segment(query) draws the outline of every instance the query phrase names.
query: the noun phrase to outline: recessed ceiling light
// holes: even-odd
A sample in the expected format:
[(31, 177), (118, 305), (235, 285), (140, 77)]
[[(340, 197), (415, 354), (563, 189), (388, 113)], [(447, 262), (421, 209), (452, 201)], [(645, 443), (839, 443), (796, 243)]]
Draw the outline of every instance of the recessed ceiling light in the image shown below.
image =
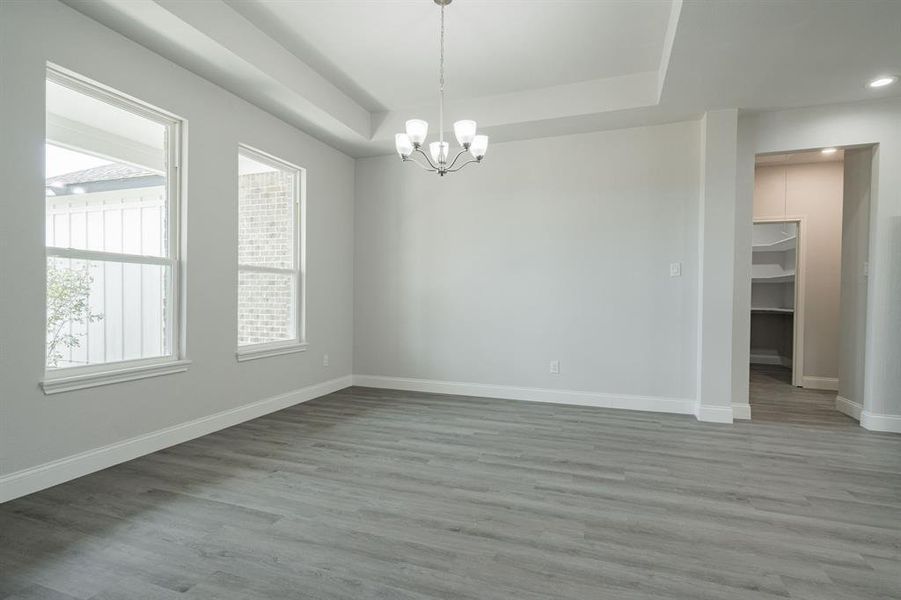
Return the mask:
[(871, 80), (868, 85), (871, 88), (877, 88), (884, 87), (896, 82), (898, 78), (895, 76), (883, 76), (878, 78)]
[(821, 150), (822, 154), (826, 155), (830, 155), (836, 153), (837, 149), (833, 147), (829, 147), (831, 148), (825, 148)]

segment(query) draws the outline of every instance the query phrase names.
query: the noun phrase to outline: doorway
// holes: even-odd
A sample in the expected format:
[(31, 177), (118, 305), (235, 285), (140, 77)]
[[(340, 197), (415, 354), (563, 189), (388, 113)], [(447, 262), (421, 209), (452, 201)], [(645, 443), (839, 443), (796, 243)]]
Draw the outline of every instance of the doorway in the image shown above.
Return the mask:
[[(860, 229), (861, 212), (869, 213), (869, 206), (861, 207), (859, 173), (846, 177), (845, 149), (831, 148), (817, 150), (756, 156), (753, 210), (750, 322), (750, 398), (753, 420), (829, 423), (848, 423), (842, 412), (842, 380), (850, 384), (863, 364), (852, 364), (855, 350), (849, 348), (863, 333), (863, 324), (856, 315), (866, 303), (860, 301), (861, 288), (865, 299), (866, 283), (859, 285), (861, 266), (860, 248), (865, 248), (869, 231)], [(863, 149), (851, 149), (852, 160), (860, 162), (854, 153)]]

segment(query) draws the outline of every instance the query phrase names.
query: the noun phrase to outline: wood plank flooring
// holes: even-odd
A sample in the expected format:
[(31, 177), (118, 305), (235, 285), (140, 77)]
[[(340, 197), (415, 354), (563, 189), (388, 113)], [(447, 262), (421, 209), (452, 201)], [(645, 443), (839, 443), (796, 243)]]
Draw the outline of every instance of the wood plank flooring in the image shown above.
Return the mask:
[[(850, 421), (698, 423), (693, 417), (497, 400), (351, 388), (0, 506), (0, 598), (9, 599), (395, 599), (402, 600), (693, 599), (884, 599), (901, 597), (901, 436), (867, 432)], [(766, 391), (755, 382), (755, 411)]]
[(752, 408), (752, 418), (756, 421), (760, 421), (857, 428), (858, 422), (835, 409), (836, 392), (810, 389), (796, 388), (791, 385), (791, 369), (779, 366), (752, 365), (750, 369), (750, 401)]

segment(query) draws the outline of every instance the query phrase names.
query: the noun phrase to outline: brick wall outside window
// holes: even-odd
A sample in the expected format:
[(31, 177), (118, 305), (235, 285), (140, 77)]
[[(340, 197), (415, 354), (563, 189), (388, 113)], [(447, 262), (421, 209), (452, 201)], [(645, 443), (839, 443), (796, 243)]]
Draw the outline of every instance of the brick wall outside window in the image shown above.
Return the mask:
[[(294, 269), (294, 218), (293, 195), (295, 187), (295, 176), (293, 172), (274, 171), (239, 175), (239, 265), (258, 266), (286, 269)], [(296, 277), (288, 274), (243, 271), (239, 269), (238, 302), (238, 345), (245, 345), (290, 339), (295, 337), (294, 317)]]

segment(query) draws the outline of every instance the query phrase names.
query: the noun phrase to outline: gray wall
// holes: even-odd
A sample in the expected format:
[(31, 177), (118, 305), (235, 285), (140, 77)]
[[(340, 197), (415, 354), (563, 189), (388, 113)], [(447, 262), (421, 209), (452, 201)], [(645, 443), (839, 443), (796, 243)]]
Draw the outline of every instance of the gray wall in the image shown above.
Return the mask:
[[(352, 359), (353, 160), (59, 3), (43, 2), (0, 2), (0, 133), (0, 174), (3, 214), (0, 224), (0, 471), (5, 474), (93, 449), (351, 373)], [(187, 188), (186, 192), (187, 356), (194, 363), (186, 373), (47, 396), (39, 389), (44, 359), (44, 180), (43, 171), (45, 62), (58, 64), (187, 119)], [(308, 197), (308, 352), (236, 363), (237, 199), (237, 154), (239, 142), (257, 147), (307, 169)], [(330, 368), (322, 367), (322, 353), (330, 354)]]
[[(356, 173), (355, 326), (355, 372), (360, 374), (694, 399), (696, 385), (698, 260), (699, 122), (683, 123), (500, 144), (491, 147), (484, 163), (442, 179), (389, 156), (358, 160)], [(682, 262), (682, 277), (670, 278), (669, 263)], [(562, 363), (559, 376), (548, 373), (551, 359)]]
[(865, 267), (868, 261), (870, 214), (870, 201), (873, 153), (871, 147), (845, 150), (844, 169), (844, 182), (841, 260), (841, 322), (839, 364), (839, 396), (858, 404), (862, 404), (864, 392), (864, 382), (867, 278)]

